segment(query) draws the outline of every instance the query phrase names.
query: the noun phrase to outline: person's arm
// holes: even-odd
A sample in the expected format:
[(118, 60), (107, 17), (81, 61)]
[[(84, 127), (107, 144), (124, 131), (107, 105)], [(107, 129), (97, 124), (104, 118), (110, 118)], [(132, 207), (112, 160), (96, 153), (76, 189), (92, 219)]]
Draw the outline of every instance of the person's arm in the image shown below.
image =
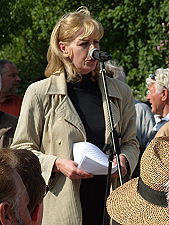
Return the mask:
[(53, 172), (60, 172), (71, 179), (84, 179), (93, 177), (93, 175), (86, 172), (77, 168), (77, 164), (74, 161), (65, 159), (59, 159), (61, 158), (57, 159), (56, 160), (53, 168)]
[(141, 147), (141, 149), (145, 150), (146, 147), (148, 142), (150, 142), (153, 128), (155, 124), (154, 116), (150, 109), (146, 104), (141, 102), (137, 102), (135, 105), (136, 113), (136, 119), (137, 137)]
[(43, 104), (36, 91), (37, 87), (34, 85), (30, 85), (32, 86), (29, 86), (25, 94), (22, 105), (20, 115), (11, 148), (24, 149), (30, 150), (34, 152), (39, 158), (41, 164), (42, 170), (42, 174), (47, 184), (49, 181), (53, 167), (54, 164), (57, 157), (52, 155), (47, 155), (43, 154), (40, 150), (41, 142), (41, 138), (43, 130), (44, 122), (44, 113)]

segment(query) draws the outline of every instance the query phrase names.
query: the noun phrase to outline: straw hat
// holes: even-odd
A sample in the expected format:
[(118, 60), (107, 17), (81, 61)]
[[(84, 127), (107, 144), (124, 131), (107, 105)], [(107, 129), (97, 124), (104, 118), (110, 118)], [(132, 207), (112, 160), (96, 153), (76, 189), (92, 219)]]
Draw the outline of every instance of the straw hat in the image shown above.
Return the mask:
[(143, 154), (141, 159), (140, 178), (136, 178), (129, 181), (118, 188), (111, 193), (107, 200), (107, 210), (109, 215), (116, 221), (120, 224), (125, 225), (169, 225), (169, 211), (167, 207), (166, 193), (165, 186), (169, 179), (169, 137), (157, 137), (151, 142)]

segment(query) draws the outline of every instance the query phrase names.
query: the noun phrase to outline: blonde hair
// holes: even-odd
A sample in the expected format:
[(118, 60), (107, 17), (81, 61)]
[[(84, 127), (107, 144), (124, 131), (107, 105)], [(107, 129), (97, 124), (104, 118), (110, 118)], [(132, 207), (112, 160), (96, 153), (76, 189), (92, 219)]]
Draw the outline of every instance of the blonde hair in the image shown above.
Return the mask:
[[(89, 10), (85, 7), (84, 6), (79, 8), (74, 12), (64, 15), (55, 26), (52, 32), (50, 40), (50, 45), (48, 50), (47, 57), (48, 64), (45, 71), (45, 75), (48, 77), (52, 75), (52, 74), (56, 74), (61, 72), (65, 70), (67, 75), (67, 81), (74, 80), (78, 79), (76, 73), (76, 69), (72, 63), (69, 58), (65, 57), (61, 51), (58, 46), (59, 41), (65, 42), (63, 43), (68, 44), (76, 38), (77, 32), (81, 29), (85, 30), (84, 31), (83, 39), (92, 35), (96, 40), (100, 40), (103, 36), (104, 31), (102, 25), (91, 16)], [(94, 71), (95, 74), (98, 71)]]
[(165, 87), (169, 92), (169, 71), (168, 67), (167, 69), (160, 68), (156, 70), (155, 73), (155, 79), (153, 79), (150, 77), (146, 79), (146, 81), (147, 87), (153, 84), (154, 82), (156, 85), (156, 87), (157, 93), (161, 93)]

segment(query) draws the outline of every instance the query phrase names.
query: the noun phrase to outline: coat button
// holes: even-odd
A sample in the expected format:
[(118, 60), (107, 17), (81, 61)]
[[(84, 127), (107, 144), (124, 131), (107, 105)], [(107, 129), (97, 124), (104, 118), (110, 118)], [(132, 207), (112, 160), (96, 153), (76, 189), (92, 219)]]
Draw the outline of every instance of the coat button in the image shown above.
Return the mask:
[(58, 119), (60, 122), (63, 118), (64, 117), (59, 117)]
[(61, 139), (59, 139), (58, 142), (59, 145), (61, 145)]

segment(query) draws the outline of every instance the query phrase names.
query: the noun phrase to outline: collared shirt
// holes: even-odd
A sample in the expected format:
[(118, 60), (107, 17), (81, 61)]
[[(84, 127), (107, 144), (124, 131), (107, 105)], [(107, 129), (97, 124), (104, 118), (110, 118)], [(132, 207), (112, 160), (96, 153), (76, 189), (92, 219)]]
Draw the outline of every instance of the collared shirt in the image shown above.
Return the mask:
[(169, 121), (169, 113), (165, 116), (167, 117), (161, 117), (161, 116), (156, 114), (154, 115), (155, 123), (156, 123), (154, 127), (153, 126), (153, 131), (157, 132), (163, 125)]

